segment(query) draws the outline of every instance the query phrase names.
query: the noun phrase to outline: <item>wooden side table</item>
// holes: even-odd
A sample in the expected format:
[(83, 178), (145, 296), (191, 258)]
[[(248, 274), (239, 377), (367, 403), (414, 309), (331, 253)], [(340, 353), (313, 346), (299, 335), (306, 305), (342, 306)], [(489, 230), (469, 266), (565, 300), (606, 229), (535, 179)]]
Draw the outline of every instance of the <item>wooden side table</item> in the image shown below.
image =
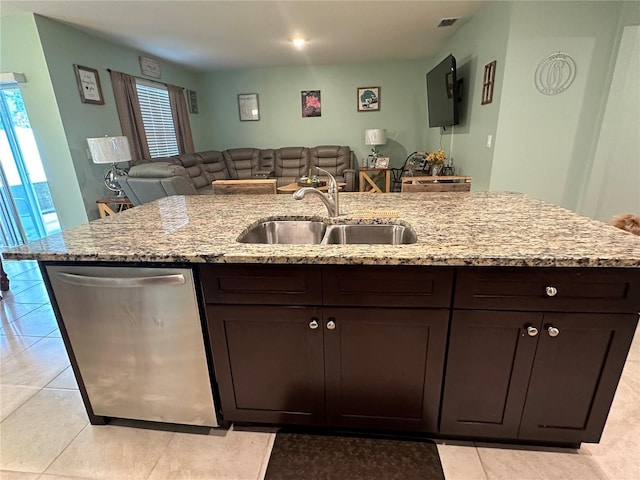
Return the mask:
[[(114, 215), (119, 212), (134, 207), (130, 200), (126, 197), (115, 197), (113, 198), (108, 198), (100, 199), (96, 201), (101, 218), (105, 218), (108, 216)], [(113, 205), (113, 208), (108, 205)]]
[(407, 177), (402, 177), (402, 181), (401, 192), (466, 192), (470, 191), (471, 183), (471, 176), (409, 176)]
[[(359, 192), (376, 193), (386, 193), (390, 192), (391, 174), (391, 169), (387, 168), (361, 168), (359, 171)], [(379, 186), (378, 183), (381, 179), (385, 182)]]

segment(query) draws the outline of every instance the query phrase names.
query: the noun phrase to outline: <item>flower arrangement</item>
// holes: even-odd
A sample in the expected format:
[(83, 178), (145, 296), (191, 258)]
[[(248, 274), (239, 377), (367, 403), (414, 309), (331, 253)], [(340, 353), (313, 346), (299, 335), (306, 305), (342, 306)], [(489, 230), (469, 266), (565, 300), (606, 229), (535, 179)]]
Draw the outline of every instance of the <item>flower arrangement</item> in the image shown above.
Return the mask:
[(446, 159), (445, 153), (443, 149), (440, 149), (436, 152), (432, 152), (427, 154), (426, 159), (427, 162), (432, 165), (443, 165)]

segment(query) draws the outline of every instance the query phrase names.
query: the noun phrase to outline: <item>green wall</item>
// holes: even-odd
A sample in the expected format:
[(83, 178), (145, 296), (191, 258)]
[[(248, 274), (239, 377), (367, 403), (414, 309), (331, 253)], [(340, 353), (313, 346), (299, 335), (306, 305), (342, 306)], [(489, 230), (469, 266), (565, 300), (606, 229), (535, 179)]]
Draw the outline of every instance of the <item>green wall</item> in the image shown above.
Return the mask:
[[(426, 88), (424, 75), (426, 60), (368, 64), (269, 68), (211, 72), (205, 76), (203, 91), (203, 111), (210, 127), (208, 147), (218, 149), (241, 147), (275, 148), (287, 146), (311, 146), (329, 144), (349, 145), (359, 160), (371, 151), (364, 143), (364, 130), (371, 128), (386, 128), (388, 143), (380, 149), (381, 155), (390, 156), (391, 166), (402, 166), (408, 153), (424, 148), (426, 136)], [(260, 121), (239, 121), (237, 98), (239, 93), (259, 93)], [(380, 86), (381, 111), (357, 112), (357, 87)], [(306, 118), (301, 117), (301, 94), (302, 90), (321, 90), (322, 117)]]
[[(513, 2), (501, 104), (490, 188), (494, 190), (516, 190), (573, 209), (577, 208), (583, 186), (591, 173), (591, 161), (600, 130), (601, 116), (605, 106), (611, 75), (612, 60), (616, 58), (621, 2)], [(559, 52), (569, 54), (576, 62), (577, 74), (573, 84), (561, 94), (547, 97), (536, 90), (533, 80), (537, 65), (547, 56)]]
[[(493, 146), (497, 140), (496, 132), (501, 105), (501, 96), (511, 13), (511, 4), (507, 2), (492, 2), (479, 11), (475, 16), (465, 23), (438, 53), (433, 58), (427, 70), (431, 69), (451, 52), (456, 58), (458, 77), (463, 79), (463, 92), (459, 115), (459, 124), (453, 127), (448, 127), (441, 135), (441, 128), (428, 128), (427, 146), (429, 151), (437, 150), (441, 144), (449, 159), (453, 148), (453, 163), (457, 174), (472, 176), (472, 190), (488, 190), (490, 181), (493, 156)], [(496, 60), (496, 75), (492, 104), (481, 105), (484, 66)], [(492, 136), (492, 148), (486, 148), (488, 134)]]
[(28, 82), (20, 86), (45, 172), (49, 181), (49, 186), (62, 228), (67, 229), (87, 222), (87, 214), (83, 205), (82, 196), (65, 136), (64, 128), (56, 97), (47, 68), (35, 20), (32, 15), (18, 15), (14, 16), (0, 16), (0, 71), (24, 73)]

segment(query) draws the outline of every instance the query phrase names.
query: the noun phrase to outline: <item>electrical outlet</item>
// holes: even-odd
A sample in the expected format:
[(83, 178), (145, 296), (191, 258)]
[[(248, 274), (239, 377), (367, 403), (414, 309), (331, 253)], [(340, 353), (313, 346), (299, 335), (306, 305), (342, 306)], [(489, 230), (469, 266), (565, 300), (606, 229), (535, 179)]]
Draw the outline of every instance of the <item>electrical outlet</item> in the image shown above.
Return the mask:
[(491, 148), (492, 144), (492, 135), (488, 135), (487, 137), (486, 146), (487, 148)]

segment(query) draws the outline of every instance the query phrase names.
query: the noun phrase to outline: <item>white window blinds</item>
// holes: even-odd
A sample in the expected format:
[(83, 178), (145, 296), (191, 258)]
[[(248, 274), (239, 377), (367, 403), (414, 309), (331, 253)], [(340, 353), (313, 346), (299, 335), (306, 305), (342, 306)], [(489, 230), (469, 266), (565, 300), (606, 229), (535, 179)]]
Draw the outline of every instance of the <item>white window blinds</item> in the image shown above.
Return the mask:
[(145, 131), (150, 152), (152, 158), (176, 155), (179, 153), (175, 130), (170, 105), (169, 95), (166, 87), (158, 84), (152, 84), (137, 80), (136, 85)]

